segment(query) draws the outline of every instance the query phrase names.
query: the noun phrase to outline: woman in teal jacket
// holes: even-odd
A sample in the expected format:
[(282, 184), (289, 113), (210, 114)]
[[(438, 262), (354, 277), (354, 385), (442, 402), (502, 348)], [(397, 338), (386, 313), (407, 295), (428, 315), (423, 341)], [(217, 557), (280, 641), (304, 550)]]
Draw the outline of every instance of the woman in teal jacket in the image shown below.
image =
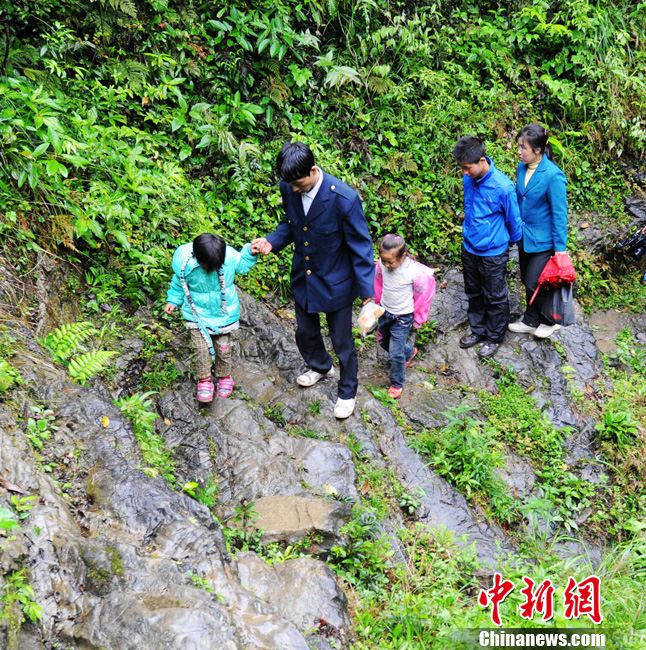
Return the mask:
[(521, 320), (509, 324), (509, 330), (518, 333), (530, 333), (539, 338), (548, 338), (559, 326), (551, 323), (543, 316), (541, 308), (545, 295), (544, 291), (539, 292), (531, 306), (529, 301), (535, 291), (539, 277), (547, 261), (555, 254), (566, 254), (568, 213), (566, 187), (567, 181), (563, 172), (552, 160), (547, 131), (539, 124), (530, 124), (523, 127), (518, 138), (520, 164), (517, 168), (516, 189), (523, 228), (523, 237), (519, 245), (519, 255), (521, 279), (526, 289), (527, 307)]
[(173, 255), (172, 266), (174, 273), (167, 295), (167, 303), (164, 310), (169, 315), (178, 307), (182, 306), (182, 315), (189, 330), (196, 353), (197, 389), (197, 399), (201, 402), (211, 402), (215, 388), (211, 375), (211, 360), (215, 355), (215, 375), (217, 379), (217, 395), (226, 399), (232, 394), (234, 383), (231, 374), (231, 346), (230, 333), (239, 327), (240, 303), (234, 283), (235, 275), (247, 273), (256, 263), (256, 256), (251, 253), (250, 244), (246, 244), (240, 252), (226, 245), (221, 236), (210, 234), (200, 234), (193, 242), (179, 246)]

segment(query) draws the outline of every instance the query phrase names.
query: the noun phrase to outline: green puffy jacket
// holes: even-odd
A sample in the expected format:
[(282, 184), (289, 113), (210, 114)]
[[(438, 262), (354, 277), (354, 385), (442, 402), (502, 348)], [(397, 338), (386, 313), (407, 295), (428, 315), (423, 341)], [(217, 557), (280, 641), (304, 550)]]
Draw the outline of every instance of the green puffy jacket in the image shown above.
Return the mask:
[(196, 311), (204, 326), (216, 333), (221, 328), (236, 322), (240, 316), (240, 303), (234, 283), (235, 275), (247, 273), (256, 263), (256, 256), (251, 253), (250, 244), (246, 244), (240, 252), (227, 245), (223, 267), (225, 290), (226, 312), (222, 312), (222, 293), (218, 272), (207, 273), (193, 256), (193, 246), (191, 242), (178, 247), (173, 256), (172, 267), (174, 273), (167, 295), (167, 302), (182, 307), (182, 316), (186, 321), (197, 322), (183, 289), (180, 279), (180, 272), (187, 259), (184, 274)]

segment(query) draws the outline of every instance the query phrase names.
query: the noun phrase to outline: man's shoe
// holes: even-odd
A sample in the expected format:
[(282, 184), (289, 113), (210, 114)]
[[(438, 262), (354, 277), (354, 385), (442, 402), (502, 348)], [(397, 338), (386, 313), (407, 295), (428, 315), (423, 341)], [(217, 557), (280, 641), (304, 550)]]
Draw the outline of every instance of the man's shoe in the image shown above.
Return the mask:
[(480, 348), (477, 353), (479, 358), (489, 358), (495, 355), (499, 347), (499, 344), (491, 341), (486, 341)]
[(545, 339), (550, 337), (553, 333), (561, 328), (561, 326), (557, 324), (553, 325), (540, 324), (534, 332), (534, 336), (541, 339)]
[(484, 339), (484, 337), (480, 335), (471, 333), (463, 336), (459, 339), (459, 344), (460, 348), (465, 349), (472, 347)]
[(527, 325), (521, 320), (514, 322), (509, 324), (508, 327), (509, 331), (516, 333), (534, 333), (537, 328)]
[(356, 398), (344, 399), (338, 398), (334, 410), (334, 414), (336, 418), (340, 419), (344, 419), (349, 417), (353, 413), (355, 405)]
[(394, 399), (398, 399), (402, 395), (403, 389), (402, 387), (398, 387), (390, 386), (387, 391), (388, 396)]
[(316, 371), (311, 369), (302, 374), (298, 376), (296, 381), (300, 386), (307, 387), (311, 387), (324, 377), (333, 377), (335, 373), (333, 367), (326, 373), (320, 373)]
[(414, 359), (417, 355), (419, 351), (417, 347), (413, 347), (412, 355), (411, 355), (410, 359), (406, 360), (405, 365), (406, 368), (408, 368)]

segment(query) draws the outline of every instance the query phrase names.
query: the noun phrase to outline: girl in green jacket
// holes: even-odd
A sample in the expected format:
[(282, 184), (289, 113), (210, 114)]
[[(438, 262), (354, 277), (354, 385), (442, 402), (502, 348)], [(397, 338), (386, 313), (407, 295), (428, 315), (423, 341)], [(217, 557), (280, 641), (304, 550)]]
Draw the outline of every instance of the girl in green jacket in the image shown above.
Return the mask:
[(173, 275), (167, 295), (167, 303), (164, 309), (165, 313), (171, 314), (180, 306), (195, 349), (197, 384), (197, 401), (204, 403), (212, 401), (215, 389), (211, 374), (211, 362), (214, 357), (218, 397), (227, 398), (231, 395), (235, 383), (231, 375), (232, 354), (230, 333), (239, 328), (240, 304), (234, 284), (235, 275), (247, 273), (256, 263), (256, 256), (251, 253), (250, 244), (245, 244), (240, 253), (230, 246), (218, 235), (205, 233), (196, 237), (193, 242), (179, 246), (174, 254), (172, 262)]

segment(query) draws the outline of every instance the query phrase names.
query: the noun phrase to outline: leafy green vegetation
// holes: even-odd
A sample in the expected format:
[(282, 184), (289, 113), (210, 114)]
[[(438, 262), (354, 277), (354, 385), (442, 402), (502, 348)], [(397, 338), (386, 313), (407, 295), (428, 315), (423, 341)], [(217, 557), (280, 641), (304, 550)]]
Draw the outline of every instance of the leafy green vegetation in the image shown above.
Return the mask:
[(42, 618), (44, 609), (34, 600), (34, 592), (27, 579), (25, 570), (21, 569), (10, 573), (2, 577), (0, 581), (0, 623), (7, 624), (7, 650), (19, 650), (18, 637), (22, 624), (27, 620), (34, 622)]
[(207, 480), (201, 484), (200, 482), (192, 481), (185, 483), (182, 489), (197, 501), (210, 509), (214, 508), (218, 501), (220, 487), (216, 476), (209, 476)]
[[(497, 383), (499, 393), (495, 395), (483, 392), (481, 396), (491, 433), (531, 459), (545, 499), (558, 511), (556, 515), (550, 515), (550, 521), (561, 525), (570, 532), (578, 528), (577, 518), (579, 513), (590, 505), (596, 491), (593, 485), (575, 475), (566, 464), (563, 442), (568, 429), (557, 429), (537, 406), (533, 398), (518, 381), (514, 371), (508, 370), (503, 372)], [(545, 509), (546, 514), (552, 508)]]
[(85, 321), (65, 324), (54, 330), (44, 337), (39, 342), (48, 349), (54, 360), (60, 363), (66, 362), (85, 340), (94, 335), (98, 334), (98, 331), (91, 322)]
[(0, 506), (0, 531), (10, 531), (20, 526), (19, 522), (16, 519), (16, 514), (11, 510), (3, 506)]
[(504, 466), (505, 462), (500, 444), (496, 442), (492, 430), (483, 423), (464, 415), (471, 409), (468, 407), (459, 407), (443, 413), (449, 421), (446, 426), (436, 431), (424, 431), (415, 435), (410, 441), (410, 445), (429, 459), (433, 470), (454, 484), (466, 497), (474, 500), (482, 506), (491, 509), (491, 513), (496, 519), (505, 524), (517, 522), (519, 518), (519, 504), (509, 495), (507, 486), (497, 474), (496, 469)]
[(144, 465), (142, 469), (149, 477), (161, 476), (166, 480), (170, 487), (176, 487), (175, 466), (171, 451), (166, 449), (162, 435), (155, 432), (155, 422), (158, 417), (150, 398), (153, 393), (136, 394), (116, 400), (115, 404), (128, 419), (131, 423), (134, 435), (141, 451)]
[(239, 504), (235, 506), (233, 515), (231, 519), (232, 526), (226, 525), (222, 527), (227, 547), (231, 553), (235, 554), (239, 551), (254, 551), (262, 554), (262, 531), (257, 528), (253, 523), (260, 517), (255, 509), (253, 502), (243, 499)]
[(13, 367), (7, 360), (0, 358), (0, 395), (6, 392), (12, 387), (21, 382), (21, 376), (18, 370)]
[[(455, 259), (459, 249), (460, 178), (451, 160), (451, 149), (459, 133), (474, 132), (486, 138), (498, 166), (512, 174), (515, 163), (515, 134), (522, 123), (538, 119), (549, 125), (555, 152), (568, 177), (572, 207), (621, 217), (621, 198), (629, 191), (618, 158), (639, 158), (645, 151), (643, 59), (643, 21), (639, 20), (640, 6), (626, 0), (613, 3), (569, 0), (551, 8), (544, 0), (480, 5), (443, 1), (411, 6), (404, 1), (374, 0), (358, 3), (231, 2), (224, 7), (150, 0), (95, 3), (82, 9), (76, 2), (47, 0), (29, 9), (19, 3), (8, 8), (8, 53), (0, 83), (1, 198), (6, 207), (0, 222), (4, 245), (22, 265), (39, 246), (60, 253), (86, 268), (85, 282), (92, 290), (87, 309), (98, 311), (104, 303), (116, 309), (124, 298), (136, 304), (158, 297), (169, 275), (169, 255), (176, 245), (205, 230), (218, 230), (235, 246), (274, 227), (280, 212), (272, 164), (280, 143), (293, 136), (311, 143), (322, 166), (360, 188), (374, 236), (399, 229), (423, 261)], [(241, 284), (260, 295), (272, 288), (279, 297), (288, 294), (288, 253), (269, 257)], [(581, 260), (582, 300), (629, 302), (620, 277), (604, 286), (605, 269)]]
[(285, 404), (278, 402), (274, 404), (268, 404), (264, 409), (264, 413), (265, 417), (273, 422), (277, 426), (282, 428), (286, 426), (287, 422), (284, 412)]
[(606, 491), (604, 507), (594, 516), (601, 526), (619, 539), (629, 539), (635, 535), (642, 534), (644, 529), (643, 514), (646, 509), (646, 426), (646, 346), (637, 342), (631, 331), (626, 329), (617, 335), (617, 352), (606, 360), (606, 367), (613, 384), (613, 389), (600, 406), (600, 416), (596, 427), (599, 432), (603, 454), (613, 480)]
[(55, 416), (52, 411), (43, 407), (32, 405), (31, 408), (32, 416), (27, 419), (25, 434), (35, 449), (41, 451), (45, 443), (50, 439), (52, 435), (57, 429), (55, 422)]

